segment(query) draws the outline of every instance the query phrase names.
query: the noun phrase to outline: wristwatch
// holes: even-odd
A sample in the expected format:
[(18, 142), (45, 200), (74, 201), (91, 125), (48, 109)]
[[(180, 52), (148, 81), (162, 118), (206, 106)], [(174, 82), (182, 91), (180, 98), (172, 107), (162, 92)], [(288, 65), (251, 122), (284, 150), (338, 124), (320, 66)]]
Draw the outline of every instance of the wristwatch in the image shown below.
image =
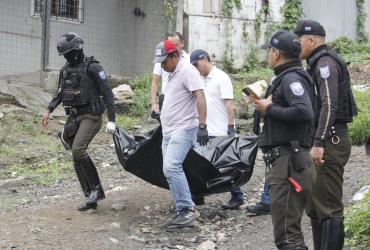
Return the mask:
[(207, 127), (208, 126), (204, 123), (200, 123), (199, 125), (199, 129), (200, 127), (202, 129)]

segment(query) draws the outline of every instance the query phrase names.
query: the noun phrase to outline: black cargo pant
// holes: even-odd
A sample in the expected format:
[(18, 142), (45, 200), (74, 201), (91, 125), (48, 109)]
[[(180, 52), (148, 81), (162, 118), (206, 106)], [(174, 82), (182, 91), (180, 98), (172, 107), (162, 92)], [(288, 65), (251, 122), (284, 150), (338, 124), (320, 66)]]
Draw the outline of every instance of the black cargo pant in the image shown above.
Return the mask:
[[(292, 245), (299, 249), (305, 249), (304, 237), (301, 228), (301, 223), (303, 212), (311, 200), (311, 196), (313, 183), (316, 177), (315, 167), (308, 149), (304, 149), (302, 153), (303, 164), (305, 165), (304, 170), (300, 172), (296, 171), (292, 164), (291, 149), (287, 147), (280, 147), (279, 157), (272, 162), (271, 168), (267, 167), (266, 179), (270, 189), (270, 201), (275, 243), (278, 249), (280, 249), (288, 245)], [(289, 175), (303, 188), (303, 192), (296, 192), (288, 180)]]
[(317, 178), (313, 188), (312, 201), (313, 199), (312, 206), (307, 210), (309, 216), (313, 219), (323, 220), (334, 217), (338, 217), (343, 218), (343, 205), (342, 201), (343, 191), (343, 181), (344, 167), (350, 157), (351, 149), (351, 142), (348, 133), (343, 133), (342, 135), (338, 135), (339, 141), (336, 145), (337, 141), (330, 138), (325, 144), (324, 149), (324, 163), (322, 166), (316, 167), (317, 174)]
[[(89, 195), (91, 190), (100, 184), (99, 176), (95, 166), (90, 157), (86, 151), (90, 143), (99, 131), (102, 125), (102, 117), (89, 114), (84, 114), (74, 118), (79, 125), (78, 130), (74, 138), (72, 146), (72, 154), (74, 163), (74, 167), (83, 192), (86, 197)], [(67, 118), (72, 120), (72, 117)]]

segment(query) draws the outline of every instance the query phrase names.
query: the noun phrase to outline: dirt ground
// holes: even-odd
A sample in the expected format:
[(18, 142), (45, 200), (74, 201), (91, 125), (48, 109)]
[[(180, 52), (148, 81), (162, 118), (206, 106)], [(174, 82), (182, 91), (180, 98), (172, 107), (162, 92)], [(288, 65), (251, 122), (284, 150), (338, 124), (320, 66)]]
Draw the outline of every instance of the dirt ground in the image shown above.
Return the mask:
[[(13, 141), (3, 136), (0, 164), (0, 172), (5, 173), (0, 181), (0, 249), (216, 249), (249, 249), (256, 250), (274, 249), (271, 220), (270, 216), (254, 216), (246, 211), (245, 207), (258, 201), (264, 180), (264, 167), (259, 154), (252, 178), (242, 189), (245, 193), (246, 203), (241, 209), (233, 211), (222, 210), (220, 205), (231, 196), (228, 193), (206, 197), (206, 204), (198, 207), (201, 215), (194, 228), (171, 231), (166, 231), (159, 226), (173, 215), (173, 206), (169, 191), (151, 185), (123, 170), (116, 157), (111, 136), (101, 131), (95, 139), (90, 148), (91, 155), (96, 164), (108, 197), (100, 203), (96, 212), (80, 212), (76, 209), (81, 203), (83, 199), (77, 179), (73, 172), (69, 153), (64, 151), (55, 135), (60, 128), (59, 119), (53, 119), (48, 131), (41, 133), (42, 142), (33, 141), (19, 138)], [(6, 172), (13, 159), (9, 157), (11, 151), (5, 149), (8, 144), (19, 145), (19, 150), (31, 149), (26, 157), (21, 151), (18, 155), (22, 162), (34, 162), (43, 159), (57, 159), (66, 161), (61, 171), (52, 181), (41, 183), (37, 180), (44, 177), (45, 173), (28, 176), (13, 172)], [(350, 160), (345, 169), (344, 198), (346, 206), (356, 191), (369, 182), (370, 178), (369, 156), (365, 155), (363, 147), (353, 146)], [(303, 230), (307, 244), (312, 250), (312, 240), (307, 216), (303, 221)], [(32, 118), (32, 114), (23, 111), (20, 123)], [(2, 124), (2, 130), (6, 125)], [(52, 165), (55, 168), (61, 167)]]

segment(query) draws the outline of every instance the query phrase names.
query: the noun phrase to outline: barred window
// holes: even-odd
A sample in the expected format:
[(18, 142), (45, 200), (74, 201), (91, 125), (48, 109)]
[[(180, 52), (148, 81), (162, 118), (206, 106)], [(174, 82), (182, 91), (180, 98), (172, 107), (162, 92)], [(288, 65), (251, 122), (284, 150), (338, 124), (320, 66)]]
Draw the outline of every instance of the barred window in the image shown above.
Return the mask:
[[(51, 14), (53, 18), (58, 19), (76, 21), (82, 22), (83, 20), (83, 6), (82, 1), (84, 0), (51, 0)], [(35, 15), (39, 15), (43, 13), (44, 0), (33, 0), (33, 9), (32, 14)]]

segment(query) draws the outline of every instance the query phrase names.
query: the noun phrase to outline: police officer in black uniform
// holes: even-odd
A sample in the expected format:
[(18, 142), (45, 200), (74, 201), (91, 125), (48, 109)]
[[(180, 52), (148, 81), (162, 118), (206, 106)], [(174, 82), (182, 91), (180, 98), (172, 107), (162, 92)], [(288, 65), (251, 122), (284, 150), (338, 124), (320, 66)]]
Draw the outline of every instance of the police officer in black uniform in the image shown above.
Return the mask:
[(301, 229), (301, 221), (304, 210), (310, 200), (312, 188), (315, 177), (315, 169), (310, 153), (312, 141), (314, 114), (312, 102), (313, 98), (313, 86), (310, 78), (304, 70), (299, 59), (301, 47), (298, 37), (288, 31), (280, 30), (273, 35), (269, 43), (265, 44), (261, 48), (268, 49), (268, 65), (273, 69), (276, 76), (266, 94), (267, 98), (261, 100), (253, 99), (256, 110), (263, 114), (263, 126), (259, 136), (258, 144), (264, 154), (264, 158), (266, 165), (266, 180), (270, 188), (271, 210), (275, 243), (278, 249), (307, 249)]
[(322, 25), (316, 21), (308, 20), (300, 20), (294, 32), (300, 37), (302, 48), (301, 58), (307, 60), (309, 74), (311, 75), (318, 91), (318, 96), (316, 116), (315, 121), (316, 132), (313, 147), (311, 153), (316, 166), (317, 174), (317, 179), (313, 189), (313, 206), (308, 212), (311, 219), (315, 250), (338, 250), (343, 248), (344, 236), (342, 192), (344, 167), (349, 158), (351, 150), (351, 142), (348, 133), (347, 123), (352, 122), (353, 118), (357, 113), (356, 104), (351, 89), (350, 76), (346, 64), (340, 56), (332, 50), (329, 50), (325, 42), (325, 37), (326, 33)]
[(63, 55), (67, 61), (65, 65), (60, 72), (58, 86), (58, 91), (49, 104), (47, 111), (43, 114), (41, 122), (43, 126), (47, 125), (50, 114), (61, 102), (68, 116), (63, 132), (60, 136), (66, 149), (71, 149), (76, 173), (84, 194), (86, 198), (84, 204), (78, 209), (81, 211), (97, 208), (97, 201), (106, 198), (101, 184), (97, 170), (92, 160), (86, 151), (89, 144), (100, 129), (102, 124), (102, 116), (106, 105), (108, 112), (108, 120), (106, 132), (113, 132), (115, 129), (115, 119), (114, 96), (110, 87), (107, 81), (107, 76), (101, 65), (92, 57), (86, 57), (83, 52), (83, 41), (77, 33), (70, 32), (61, 36), (58, 41), (57, 48), (59, 55)]

